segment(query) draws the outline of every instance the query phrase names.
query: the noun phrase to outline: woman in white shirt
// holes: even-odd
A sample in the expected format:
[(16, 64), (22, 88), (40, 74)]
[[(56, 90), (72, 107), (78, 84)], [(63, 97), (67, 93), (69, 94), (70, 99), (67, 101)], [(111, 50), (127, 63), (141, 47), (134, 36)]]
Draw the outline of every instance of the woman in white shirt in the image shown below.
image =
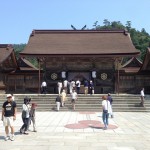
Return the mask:
[(24, 104), (22, 106), (22, 116), (23, 124), (21, 128), (20, 129), (20, 133), (23, 134), (29, 134), (26, 132), (28, 128), (29, 119), (30, 115), (29, 116), (31, 106), (29, 104), (29, 99), (27, 98), (24, 99)]
[(145, 94), (144, 93), (144, 89), (143, 87), (140, 93), (141, 101), (140, 105), (143, 107), (144, 107), (144, 100)]
[(77, 99), (77, 94), (75, 90), (73, 90), (73, 92), (71, 94), (71, 99), (73, 110), (75, 110), (75, 102)]
[(65, 104), (66, 98), (66, 93), (64, 89), (61, 94), (61, 102), (62, 108)]
[(58, 88), (58, 94), (60, 95), (61, 94), (62, 86), (62, 82), (60, 80), (57, 84)]
[(107, 96), (102, 96), (102, 110), (103, 108), (102, 117), (104, 125), (104, 130), (107, 130), (108, 126), (109, 113), (111, 113), (111, 107), (110, 103), (107, 99)]

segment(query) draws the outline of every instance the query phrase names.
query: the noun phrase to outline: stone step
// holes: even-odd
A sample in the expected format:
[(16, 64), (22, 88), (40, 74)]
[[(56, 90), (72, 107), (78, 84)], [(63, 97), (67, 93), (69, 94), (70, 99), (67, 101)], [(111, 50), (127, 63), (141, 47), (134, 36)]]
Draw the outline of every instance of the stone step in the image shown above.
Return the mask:
[[(113, 101), (113, 111), (119, 112), (118, 111), (122, 112), (126, 111), (131, 112), (129, 111), (141, 112), (145, 112), (150, 111), (150, 95), (146, 96), (145, 104), (145, 108), (141, 107), (139, 107), (140, 100), (140, 96), (138, 95), (134, 95), (125, 94), (121, 95), (112, 95)], [(55, 100), (57, 95), (55, 94), (45, 94), (47, 95), (39, 94), (14, 94), (15, 98), (15, 100), (17, 103), (18, 111), (21, 111), (22, 109), (23, 100), (26, 96), (32, 99), (32, 102), (36, 102), (38, 104), (37, 111), (54, 111), (56, 107)], [(80, 94), (78, 97), (78, 101), (76, 103), (76, 110), (79, 111), (101, 111), (102, 107), (101, 106), (101, 102), (102, 102), (101, 98), (103, 94), (87, 95)], [(71, 99), (69, 95), (67, 95), (67, 99), (65, 107), (61, 107), (61, 111), (67, 111), (72, 110), (71, 101)], [(6, 96), (5, 94), (1, 94), (0, 97), (0, 107), (2, 107), (3, 102), (6, 101)]]

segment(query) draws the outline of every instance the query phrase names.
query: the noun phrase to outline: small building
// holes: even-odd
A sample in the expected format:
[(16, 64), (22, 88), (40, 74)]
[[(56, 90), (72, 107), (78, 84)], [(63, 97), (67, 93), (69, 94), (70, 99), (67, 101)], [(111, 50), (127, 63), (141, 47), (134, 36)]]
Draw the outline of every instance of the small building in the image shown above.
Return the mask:
[(6, 44), (0, 44), (0, 53), (1, 51), (0, 60), (0, 91), (7, 92), (17, 93), (22, 92), (28, 91), (37, 92), (38, 90), (38, 69), (31, 64), (28, 60), (21, 58), (18, 61), (16, 58), (14, 50), (12, 45)]

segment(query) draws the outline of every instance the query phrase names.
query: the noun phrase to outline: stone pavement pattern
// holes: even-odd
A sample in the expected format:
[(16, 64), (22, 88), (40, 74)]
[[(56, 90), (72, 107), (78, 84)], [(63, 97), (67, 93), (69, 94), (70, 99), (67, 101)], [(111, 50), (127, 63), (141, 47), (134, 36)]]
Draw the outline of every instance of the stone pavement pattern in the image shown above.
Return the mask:
[[(90, 113), (86, 112), (82, 113), (78, 112), (73, 112), (37, 112), (36, 116), (37, 128), (38, 132), (37, 133), (29, 131), (29, 135), (20, 135), (19, 130), (22, 124), (21, 115), (19, 112), (17, 115), (17, 119), (15, 122), (15, 131), (16, 129), (15, 141), (4, 141), (4, 128), (1, 120), (0, 125), (0, 150), (33, 150), (31, 149), (40, 150), (150, 150), (150, 113), (128, 112), (115, 112), (115, 118), (110, 118), (109, 121), (112, 126), (107, 130), (102, 130), (102, 120), (101, 113), (96, 112)], [(82, 122), (89, 123), (87, 128), (84, 127), (88, 124), (83, 125)], [(72, 127), (67, 129), (67, 126)], [(101, 122), (99, 125), (97, 121)], [(30, 128), (32, 131), (32, 124)], [(74, 126), (68, 126), (73, 125)]]

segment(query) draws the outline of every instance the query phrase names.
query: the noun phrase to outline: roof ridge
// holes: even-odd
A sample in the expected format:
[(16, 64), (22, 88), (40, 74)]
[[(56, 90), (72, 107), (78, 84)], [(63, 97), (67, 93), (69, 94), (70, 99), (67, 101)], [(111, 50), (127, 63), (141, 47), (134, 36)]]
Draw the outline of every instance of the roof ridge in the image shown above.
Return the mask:
[(46, 29), (42, 30), (40, 29), (36, 29), (32, 31), (32, 35), (36, 34), (47, 33), (127, 33), (127, 31), (123, 29), (108, 29), (94, 30), (50, 30)]

